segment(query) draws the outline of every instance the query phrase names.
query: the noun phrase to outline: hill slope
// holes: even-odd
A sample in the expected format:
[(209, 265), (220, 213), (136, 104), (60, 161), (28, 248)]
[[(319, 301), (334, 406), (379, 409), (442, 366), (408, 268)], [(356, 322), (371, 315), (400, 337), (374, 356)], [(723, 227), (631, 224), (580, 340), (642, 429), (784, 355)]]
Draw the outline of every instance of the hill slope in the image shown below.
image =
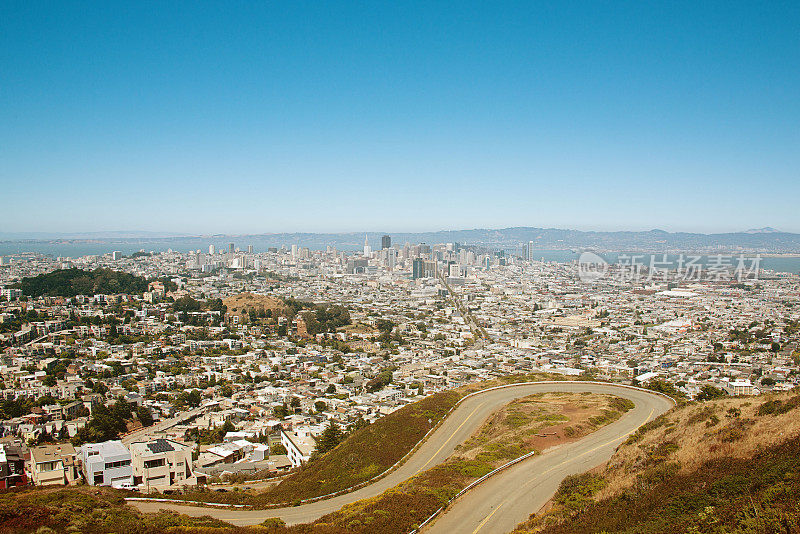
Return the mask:
[(580, 475), (566, 480), (553, 500), (552, 508), (518, 527), (517, 532), (573, 533), (616, 532), (659, 533), (666, 532), (800, 532), (800, 393), (758, 398), (735, 398), (687, 405), (662, 416), (644, 427), (619, 448), (606, 468), (601, 473)]

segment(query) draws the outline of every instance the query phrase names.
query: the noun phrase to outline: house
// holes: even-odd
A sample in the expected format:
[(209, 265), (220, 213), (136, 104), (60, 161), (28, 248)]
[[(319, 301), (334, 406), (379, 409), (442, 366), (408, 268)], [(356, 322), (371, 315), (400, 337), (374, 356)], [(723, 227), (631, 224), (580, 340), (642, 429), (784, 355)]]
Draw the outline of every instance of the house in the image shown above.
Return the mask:
[(5, 489), (20, 486), (25, 486), (28, 482), (24, 467), (24, 456), (21, 445), (7, 444), (0, 444), (0, 489)]
[(164, 488), (177, 484), (181, 485), (196, 484), (192, 471), (192, 450), (190, 446), (171, 440), (160, 438), (152, 441), (131, 443), (130, 448), (134, 484), (144, 486), (145, 490)]
[(754, 394), (753, 386), (749, 379), (738, 379), (732, 381), (728, 383), (726, 388), (729, 394), (735, 396), (750, 395)]
[(80, 456), (82, 463), (82, 469), (86, 482), (90, 485), (118, 486), (125, 483), (129, 484), (133, 482), (131, 454), (124, 446), (121, 441), (113, 440), (94, 444), (86, 444), (82, 446)]
[(296, 467), (308, 461), (315, 447), (315, 441), (312, 436), (308, 427), (301, 427), (293, 431), (280, 430), (281, 444), (286, 448), (288, 457), (293, 467)]
[(76, 451), (71, 444), (45, 445), (31, 449), (31, 459), (28, 467), (31, 477), (31, 482), (36, 485), (67, 485), (75, 482), (78, 478)]

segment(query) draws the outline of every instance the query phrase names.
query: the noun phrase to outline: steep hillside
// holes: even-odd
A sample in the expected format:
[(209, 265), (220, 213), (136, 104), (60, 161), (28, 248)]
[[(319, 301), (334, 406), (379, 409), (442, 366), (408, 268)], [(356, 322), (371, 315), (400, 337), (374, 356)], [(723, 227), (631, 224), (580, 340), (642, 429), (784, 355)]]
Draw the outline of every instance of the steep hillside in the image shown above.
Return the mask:
[(661, 416), (632, 435), (617, 451), (605, 469), (597, 473), (581, 475), (565, 480), (548, 510), (518, 527), (517, 532), (574, 533), (607, 532), (720, 532), (800, 532), (800, 393), (766, 397), (725, 399), (703, 403), (692, 403)]
[(0, 534), (17, 534), (26, 533), (47, 534), (62, 533), (103, 534), (113, 532), (131, 534), (163, 534), (169, 532), (231, 534), (245, 534), (270, 532), (262, 527), (241, 528), (210, 518), (194, 518), (173, 513), (142, 514), (124, 503), (123, 492), (109, 488), (84, 486), (67, 488), (28, 488), (11, 491), (5, 490), (0, 492)]

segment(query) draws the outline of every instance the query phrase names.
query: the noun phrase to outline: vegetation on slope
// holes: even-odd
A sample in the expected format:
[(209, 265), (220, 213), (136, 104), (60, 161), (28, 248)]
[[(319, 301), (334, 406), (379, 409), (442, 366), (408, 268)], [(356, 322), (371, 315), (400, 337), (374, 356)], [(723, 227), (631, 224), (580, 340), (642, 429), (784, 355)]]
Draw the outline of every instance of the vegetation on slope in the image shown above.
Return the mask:
[(257, 532), (270, 532), (264, 528), (238, 528), (224, 522), (207, 517), (194, 518), (174, 513), (143, 514), (125, 504), (122, 492), (106, 488), (83, 487), (64, 488), (35, 488), (0, 492), (0, 534), (23, 533), (49, 534), (55, 532), (78, 532), (84, 534), (95, 534), (116, 532), (130, 534), (159, 534), (169, 532), (231, 534), (249, 534)]
[(22, 290), (23, 294), (30, 297), (53, 296), (72, 297), (78, 295), (113, 294), (140, 294), (148, 290), (148, 281), (144, 278), (126, 273), (104, 268), (99, 268), (93, 271), (86, 271), (76, 268), (57, 270), (32, 277), (26, 277), (12, 286)]
[(762, 398), (729, 398), (690, 404), (658, 418), (635, 433), (618, 450), (603, 473), (581, 475), (566, 479), (553, 500), (552, 508), (517, 527), (518, 532), (543, 532), (549, 534), (606, 532), (647, 533), (749, 533), (800, 532), (800, 409), (800, 396), (796, 393)]

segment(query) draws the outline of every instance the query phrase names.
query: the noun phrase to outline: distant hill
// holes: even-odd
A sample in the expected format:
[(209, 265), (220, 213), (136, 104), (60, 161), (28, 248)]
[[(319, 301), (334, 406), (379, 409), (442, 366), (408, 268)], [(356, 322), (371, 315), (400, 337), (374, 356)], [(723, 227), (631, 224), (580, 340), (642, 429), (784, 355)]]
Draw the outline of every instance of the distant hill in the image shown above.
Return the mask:
[[(394, 244), (441, 243), (457, 243), (491, 249), (520, 250), (521, 245), (532, 241), (536, 250), (590, 249), (621, 252), (626, 251), (665, 252), (671, 251), (720, 253), (727, 251), (786, 253), (800, 253), (800, 234), (779, 231), (769, 227), (738, 232), (709, 234), (665, 231), (658, 229), (643, 231), (585, 231), (569, 229), (526, 227), (511, 227), (499, 229), (471, 229), (408, 233), (373, 231), (367, 234), (369, 244), (376, 250), (380, 248), (382, 235), (389, 234)], [(30, 241), (8, 241), (18, 243), (45, 243), (58, 244), (87, 242), (108, 244), (110, 251), (117, 247), (134, 246), (144, 249), (163, 250), (170, 248), (183, 251), (205, 249), (211, 244), (221, 245), (229, 241), (241, 245), (253, 244), (258, 252), (269, 248), (295, 245), (320, 250), (332, 245), (342, 250), (361, 250), (364, 244), (365, 232), (344, 233), (275, 233), (154, 237), (128, 237), (123, 234), (111, 237), (94, 237), (90, 240), (49, 240), (42, 238)]]
[[(411, 233), (388, 233), (395, 244), (424, 242), (430, 244), (450, 242), (495, 249), (519, 249), (521, 245), (532, 241), (535, 248), (540, 250), (589, 249), (616, 251), (705, 251), (712, 252), (746, 250), (764, 252), (800, 252), (800, 234), (774, 231), (742, 232), (710, 234), (678, 232), (668, 232), (657, 229), (645, 231), (622, 231), (610, 232), (528, 227), (513, 227), (500, 229), (477, 229)], [(251, 241), (263, 246), (287, 246), (293, 244), (319, 249), (332, 245), (348, 250), (357, 250), (364, 246), (364, 232), (323, 234), (307, 233), (290, 233), (235, 236), (236, 241)], [(368, 237), (369, 242), (375, 250), (380, 247), (381, 232), (369, 232)]]
[(148, 290), (148, 281), (144, 278), (121, 272), (103, 268), (90, 271), (74, 268), (70, 269), (62, 269), (32, 277), (27, 277), (12, 286), (22, 290), (23, 294), (30, 297), (49, 296), (55, 296), (72, 297), (78, 295), (113, 294), (141, 294)]
[(750, 229), (744, 232), (744, 233), (753, 234), (760, 234), (777, 233), (781, 233), (780, 231), (770, 227), (763, 227), (765, 228), (754, 229)]

